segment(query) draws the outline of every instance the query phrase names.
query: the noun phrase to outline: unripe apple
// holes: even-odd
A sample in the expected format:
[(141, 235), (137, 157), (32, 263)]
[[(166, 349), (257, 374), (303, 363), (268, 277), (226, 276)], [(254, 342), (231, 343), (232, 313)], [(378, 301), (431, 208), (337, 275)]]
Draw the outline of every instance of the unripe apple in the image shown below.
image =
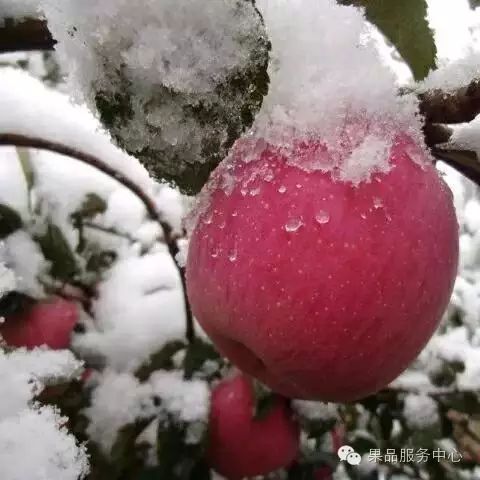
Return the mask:
[(210, 466), (219, 473), (230, 480), (235, 480), (258, 475), (263, 475), (291, 464), (297, 456), (299, 445), (299, 428), (287, 403), (286, 399), (278, 397), (265, 415), (260, 418), (254, 418), (255, 406), (254, 392), (251, 379), (241, 373), (232, 378), (223, 380), (214, 389), (212, 393), (209, 426), (209, 443), (207, 455)]
[(70, 337), (73, 329), (78, 320), (78, 308), (76, 304), (70, 301), (58, 298), (53, 298), (47, 301), (43, 301), (35, 304), (20, 314), (13, 315), (5, 319), (4, 323), (0, 325), (0, 333), (8, 345), (18, 347), (25, 347), (29, 349), (45, 345), (54, 350), (68, 348), (70, 344)]
[[(458, 257), (458, 228), (451, 193), (434, 168), (427, 153), (409, 135), (400, 132), (389, 133), (392, 140), (383, 158), (368, 158), (381, 155), (381, 149), (343, 143), (333, 147), (317, 142), (292, 142), (289, 149), (276, 148), (265, 142), (243, 139), (237, 143), (231, 156), (220, 165), (204, 191), (189, 247), (187, 270), (188, 295), (195, 316), (220, 351), (241, 369), (285, 396), (338, 402), (353, 401), (378, 391), (399, 375), (415, 358), (434, 332), (448, 303), (456, 274)], [(378, 166), (360, 181), (351, 171), (358, 162)]]

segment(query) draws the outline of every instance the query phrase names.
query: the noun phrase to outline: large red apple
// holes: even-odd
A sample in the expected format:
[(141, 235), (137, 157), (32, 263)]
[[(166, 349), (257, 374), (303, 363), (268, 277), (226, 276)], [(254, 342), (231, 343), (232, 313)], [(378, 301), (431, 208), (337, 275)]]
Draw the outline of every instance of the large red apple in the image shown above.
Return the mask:
[(35, 304), (21, 314), (6, 318), (4, 323), (0, 325), (0, 333), (8, 345), (19, 347), (25, 347), (29, 349), (45, 345), (52, 349), (61, 349), (68, 348), (70, 344), (70, 337), (73, 329), (78, 320), (78, 308), (75, 303), (58, 298), (53, 298), (47, 301), (43, 301)]
[[(389, 132), (392, 141), (383, 158), (369, 158), (369, 154), (378, 157), (380, 149), (370, 148), (357, 137), (357, 144), (339, 141), (338, 151), (319, 142), (301, 143), (282, 150), (260, 141), (239, 140), (229, 158), (220, 165), (204, 192), (198, 219), (191, 236), (187, 267), (188, 294), (195, 316), (221, 352), (240, 368), (286, 396), (327, 401), (352, 401), (376, 392), (398, 376), (414, 359), (432, 335), (448, 303), (456, 274), (458, 255), (458, 228), (450, 191), (437, 173), (426, 152), (408, 134)], [(345, 178), (358, 176), (352, 169), (362, 163), (379, 166), (370, 176), (353, 182)]]
[(213, 469), (230, 480), (235, 480), (258, 475), (263, 475), (291, 464), (297, 456), (299, 445), (299, 428), (285, 399), (279, 396), (264, 417), (258, 419), (254, 418), (255, 402), (252, 381), (242, 374), (229, 379), (224, 380), (215, 387), (212, 393), (209, 426), (209, 445), (207, 455), (209, 463)]

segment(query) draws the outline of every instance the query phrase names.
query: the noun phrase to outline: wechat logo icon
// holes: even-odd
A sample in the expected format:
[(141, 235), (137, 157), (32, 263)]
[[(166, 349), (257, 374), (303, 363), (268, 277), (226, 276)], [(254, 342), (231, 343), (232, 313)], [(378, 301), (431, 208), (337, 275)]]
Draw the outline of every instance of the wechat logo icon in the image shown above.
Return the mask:
[(361, 461), (361, 457), (352, 447), (348, 445), (341, 446), (338, 450), (337, 454), (341, 461), (346, 461), (348, 464), (353, 465), (359, 465)]

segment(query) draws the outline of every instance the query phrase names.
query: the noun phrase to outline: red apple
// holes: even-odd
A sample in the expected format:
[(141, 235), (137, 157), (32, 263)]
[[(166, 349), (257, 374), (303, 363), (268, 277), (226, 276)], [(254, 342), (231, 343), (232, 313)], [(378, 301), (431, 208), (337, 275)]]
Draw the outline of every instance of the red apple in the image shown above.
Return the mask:
[(229, 379), (224, 380), (215, 387), (212, 393), (209, 426), (209, 445), (207, 455), (210, 466), (219, 473), (230, 480), (235, 480), (258, 475), (263, 475), (291, 464), (297, 456), (299, 445), (299, 428), (287, 403), (286, 399), (278, 397), (263, 418), (254, 419), (255, 402), (252, 382), (246, 375), (241, 374)]
[[(400, 132), (392, 137), (393, 142), (383, 159), (387, 167), (358, 184), (342, 179), (342, 169), (350, 160), (351, 149), (333, 151), (320, 142), (299, 143), (288, 152), (259, 141), (239, 140), (229, 158), (221, 164), (206, 187), (200, 205), (200, 214), (191, 236), (187, 267), (188, 294), (195, 316), (221, 352), (240, 368), (285, 396), (336, 402), (352, 401), (376, 392), (397, 377), (415, 358), (434, 332), (448, 303), (456, 274), (458, 257), (458, 228), (451, 193), (437, 173), (426, 152), (409, 136)], [(332, 169), (331, 165), (343, 157), (344, 163)]]
[(58, 298), (49, 299), (51, 300), (36, 303), (21, 314), (8, 317), (3, 324), (0, 324), (0, 333), (3, 337), (8, 345), (32, 349), (39, 346), (45, 345), (52, 349), (63, 349), (69, 347), (71, 333), (78, 319), (78, 308), (75, 303)]

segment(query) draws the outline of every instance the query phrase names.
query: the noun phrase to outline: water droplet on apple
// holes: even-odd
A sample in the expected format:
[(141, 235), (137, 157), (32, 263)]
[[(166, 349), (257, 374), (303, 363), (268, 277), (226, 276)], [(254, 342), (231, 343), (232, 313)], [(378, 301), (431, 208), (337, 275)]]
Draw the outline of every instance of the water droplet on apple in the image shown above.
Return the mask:
[(213, 216), (211, 212), (210, 212), (203, 218), (203, 222), (208, 225), (212, 223)]
[(282, 185), (278, 188), (278, 192), (283, 194), (284, 193), (285, 193), (287, 189), (286, 186)]
[(303, 224), (302, 218), (296, 217), (288, 220), (284, 227), (287, 232), (296, 232)]
[(237, 250), (235, 249), (231, 249), (233, 250), (229, 251), (228, 256), (229, 261), (233, 263), (234, 262), (237, 260)]
[(231, 213), (232, 217), (237, 217), (238, 216), (238, 212), (236, 211), (235, 211)]
[(258, 186), (257, 188), (253, 188), (255, 189), (250, 190), (249, 194), (251, 195), (249, 196), (255, 196), (259, 195), (260, 191), (260, 189)]
[(315, 219), (320, 225), (327, 224), (330, 220), (330, 214), (327, 212), (323, 210), (321, 210), (315, 215)]
[(383, 207), (383, 203), (381, 199), (378, 197), (374, 197), (373, 202), (375, 210)]

